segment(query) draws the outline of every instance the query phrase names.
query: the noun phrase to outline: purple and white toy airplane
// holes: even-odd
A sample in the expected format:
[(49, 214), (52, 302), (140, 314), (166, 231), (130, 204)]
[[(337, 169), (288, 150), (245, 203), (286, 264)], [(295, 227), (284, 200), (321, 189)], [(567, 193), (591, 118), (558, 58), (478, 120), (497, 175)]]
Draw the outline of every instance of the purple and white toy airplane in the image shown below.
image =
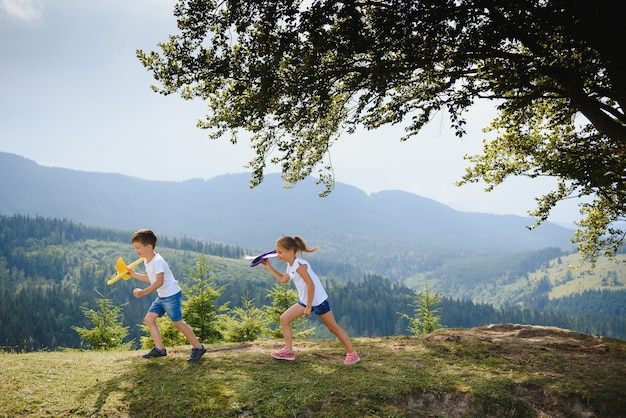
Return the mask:
[(261, 263), (264, 260), (268, 258), (272, 258), (277, 256), (276, 251), (277, 250), (272, 250), (267, 252), (266, 252), (256, 256), (245, 256), (244, 258), (247, 260), (252, 260), (250, 263), (250, 267), (254, 267)]

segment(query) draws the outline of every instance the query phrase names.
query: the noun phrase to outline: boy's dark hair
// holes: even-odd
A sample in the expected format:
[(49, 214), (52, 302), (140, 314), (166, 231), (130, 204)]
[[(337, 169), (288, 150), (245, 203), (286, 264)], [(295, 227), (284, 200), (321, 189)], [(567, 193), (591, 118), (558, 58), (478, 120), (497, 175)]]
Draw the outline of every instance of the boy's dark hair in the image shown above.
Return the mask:
[(152, 230), (148, 229), (140, 229), (133, 234), (131, 239), (131, 243), (138, 242), (144, 245), (150, 245), (155, 249), (157, 241), (157, 236)]

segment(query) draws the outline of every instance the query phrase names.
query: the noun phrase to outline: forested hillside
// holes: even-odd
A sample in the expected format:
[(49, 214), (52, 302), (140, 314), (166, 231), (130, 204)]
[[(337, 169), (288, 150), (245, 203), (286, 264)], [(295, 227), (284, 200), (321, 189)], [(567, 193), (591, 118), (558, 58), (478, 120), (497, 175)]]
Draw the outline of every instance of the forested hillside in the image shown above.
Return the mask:
[[(572, 249), (569, 239), (573, 231), (547, 222), (532, 232), (526, 228), (534, 220), (522, 217), (460, 212), (435, 201), (402, 191), (384, 191), (370, 195), (354, 187), (337, 183), (332, 194), (325, 198), (318, 198), (314, 179), (307, 179), (293, 189), (285, 190), (279, 176), (270, 174), (259, 188), (249, 190), (247, 173), (227, 175), (208, 180), (197, 179), (181, 182), (165, 182), (149, 181), (116, 174), (91, 173), (41, 166), (22, 157), (0, 152), (0, 216), (24, 215), (67, 220), (75, 223), (118, 230), (133, 230), (147, 225), (161, 235), (190, 238), (187, 243), (225, 243), (224, 247), (243, 247), (258, 253), (272, 247), (276, 238), (284, 234), (301, 236), (322, 250), (315, 255), (318, 269), (324, 268), (328, 277), (340, 277), (342, 281), (361, 280), (364, 274), (380, 276), (413, 289), (421, 289), (427, 281), (437, 290), (452, 298), (492, 304), (499, 307), (509, 304), (531, 302), (545, 296), (542, 279), (529, 276), (555, 258), (568, 256)], [(143, 195), (164, 196), (148, 211), (144, 210)], [(294, 210), (277, 211), (278, 202)], [(140, 190), (136, 198), (127, 198)]]
[[(96, 291), (106, 295), (123, 307), (124, 324), (130, 327), (130, 338), (137, 342), (141, 333), (137, 324), (141, 323), (151, 298), (135, 299), (130, 292), (137, 282), (121, 281), (112, 286), (105, 285), (113, 271), (115, 261), (120, 255), (129, 262), (136, 257), (129, 242), (131, 232), (86, 226), (63, 220), (22, 216), (0, 217), (0, 346), (9, 351), (27, 351), (81, 346), (79, 335), (71, 329), (71, 325), (88, 326), (80, 306), (95, 308)], [(453, 298), (445, 295), (439, 307), (443, 326), (466, 327), (505, 322), (552, 325), (598, 335), (626, 338), (625, 291), (590, 291), (580, 296), (573, 295), (543, 303), (542, 310), (516, 305), (500, 307), (467, 299)], [(312, 259), (331, 296), (333, 310), (338, 321), (354, 336), (382, 336), (407, 334), (407, 323), (398, 313), (412, 314), (413, 290), (400, 283), (393, 283), (389, 279), (361, 270), (357, 265), (326, 262), (322, 259)], [(244, 294), (260, 306), (271, 304), (266, 293), (276, 283), (263, 269), (251, 268), (242, 257), (247, 251), (237, 247), (183, 238), (161, 236), (156, 249), (168, 259), (175, 275), (185, 283), (188, 270), (201, 254), (207, 256), (217, 283), (227, 285), (218, 303), (229, 302), (231, 307), (240, 306)], [(320, 329), (316, 337), (328, 337)]]

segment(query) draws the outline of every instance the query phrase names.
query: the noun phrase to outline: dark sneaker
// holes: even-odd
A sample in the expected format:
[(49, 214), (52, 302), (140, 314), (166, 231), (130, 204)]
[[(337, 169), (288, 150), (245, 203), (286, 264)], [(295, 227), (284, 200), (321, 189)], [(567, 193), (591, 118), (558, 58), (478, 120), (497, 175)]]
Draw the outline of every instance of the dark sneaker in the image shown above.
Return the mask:
[(187, 361), (190, 362), (196, 362), (207, 352), (206, 348), (202, 345), (201, 348), (192, 348), (191, 352), (191, 356), (189, 357)]
[(152, 358), (163, 357), (167, 355), (166, 349), (165, 348), (161, 349), (155, 347), (148, 353), (143, 355), (142, 357), (145, 358)]

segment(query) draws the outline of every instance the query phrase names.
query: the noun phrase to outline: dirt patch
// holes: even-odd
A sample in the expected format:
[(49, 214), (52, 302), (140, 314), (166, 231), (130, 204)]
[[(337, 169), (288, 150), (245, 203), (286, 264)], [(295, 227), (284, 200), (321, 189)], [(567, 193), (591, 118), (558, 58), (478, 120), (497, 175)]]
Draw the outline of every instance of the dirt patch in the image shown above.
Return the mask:
[[(614, 365), (626, 359), (625, 344), (621, 341), (599, 337), (554, 327), (511, 324), (496, 324), (481, 327), (462, 329), (444, 329), (423, 337), (424, 341), (443, 344), (442, 347), (450, 346), (449, 352), (456, 354), (460, 350), (459, 359), (463, 358), (462, 349), (473, 345), (483, 350), (486, 356), (509, 365), (523, 376), (511, 381), (512, 416), (533, 416), (540, 417), (557, 416), (586, 418), (591, 417), (626, 417), (626, 411), (610, 409), (607, 405), (619, 395), (620, 390), (604, 391), (606, 403), (601, 400), (591, 405), (588, 398), (594, 387), (624, 387), (624, 381), (613, 373)], [(427, 404), (427, 416), (438, 416), (437, 411), (445, 411), (444, 416), (460, 417), (476, 413), (477, 401), (464, 393), (448, 393), (444, 397), (425, 393), (416, 395), (416, 399), (407, 400), (407, 406)], [(491, 416), (487, 411), (483, 411), (481, 416)], [(456, 407), (450, 408), (449, 398)], [(559, 415), (553, 415), (553, 411), (560, 411)], [(525, 412), (520, 412), (517, 408), (522, 408)]]

